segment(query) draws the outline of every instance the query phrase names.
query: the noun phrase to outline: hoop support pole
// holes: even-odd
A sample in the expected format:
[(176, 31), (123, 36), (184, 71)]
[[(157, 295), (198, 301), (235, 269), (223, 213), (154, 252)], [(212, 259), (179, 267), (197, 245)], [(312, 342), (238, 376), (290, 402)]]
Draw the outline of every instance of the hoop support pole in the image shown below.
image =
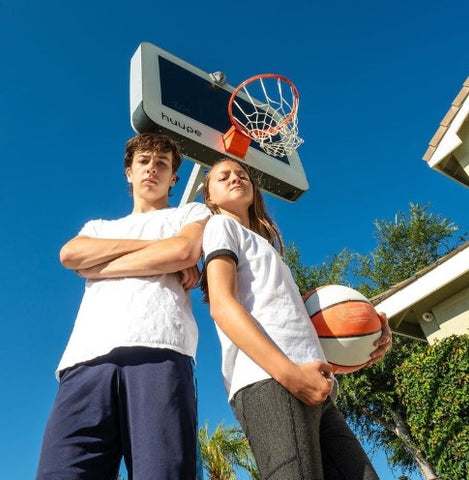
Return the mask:
[(192, 169), (190, 176), (183, 194), (180, 201), (179, 206), (183, 206), (188, 203), (193, 201), (196, 197), (202, 190), (203, 186), (204, 167), (200, 163), (195, 163)]

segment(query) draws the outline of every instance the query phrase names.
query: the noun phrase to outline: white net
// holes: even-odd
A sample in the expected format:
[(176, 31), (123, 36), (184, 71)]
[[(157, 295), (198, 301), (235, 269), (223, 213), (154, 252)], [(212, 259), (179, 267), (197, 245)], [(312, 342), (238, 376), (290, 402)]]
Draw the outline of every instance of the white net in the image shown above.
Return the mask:
[(304, 142), (298, 135), (297, 113), (299, 100), (295, 86), (285, 78), (272, 74), (265, 74), (243, 83), (233, 100), (231, 106), (231, 118), (238, 128), (255, 141), (259, 143), (260, 147), (269, 155), (280, 157), (290, 154)]

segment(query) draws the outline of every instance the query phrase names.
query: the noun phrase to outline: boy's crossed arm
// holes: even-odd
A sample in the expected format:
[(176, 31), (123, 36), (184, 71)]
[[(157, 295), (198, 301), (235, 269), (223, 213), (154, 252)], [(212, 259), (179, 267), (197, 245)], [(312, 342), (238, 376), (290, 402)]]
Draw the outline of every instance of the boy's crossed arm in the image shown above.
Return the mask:
[(76, 237), (68, 242), (61, 250), (60, 257), (62, 264), (67, 268), (74, 269), (78, 275), (88, 279), (96, 279), (151, 276), (167, 273), (181, 272), (181, 281), (186, 288), (191, 288), (197, 283), (199, 275), (196, 265), (201, 255), (202, 235), (206, 220), (191, 223), (183, 227), (175, 236), (155, 241), (147, 240), (96, 239), (83, 236)]

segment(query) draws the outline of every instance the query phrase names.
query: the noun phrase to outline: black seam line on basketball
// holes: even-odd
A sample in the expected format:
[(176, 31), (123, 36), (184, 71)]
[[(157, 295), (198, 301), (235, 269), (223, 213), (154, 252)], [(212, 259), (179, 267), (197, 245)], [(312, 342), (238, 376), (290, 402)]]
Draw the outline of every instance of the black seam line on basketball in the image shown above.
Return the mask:
[[(322, 311), (325, 311), (335, 306), (347, 303), (354, 302), (366, 304), (372, 306), (371, 302), (366, 301), (362, 300), (348, 299), (350, 300), (344, 300), (327, 306), (323, 308), (319, 308), (319, 310), (317, 310), (310, 315), (311, 317)], [(306, 301), (307, 302), (309, 298), (307, 298)]]
[(334, 334), (328, 335), (322, 334), (321, 333), (320, 338), (324, 339), (329, 338), (338, 338), (342, 339), (359, 337), (363, 337), (375, 334), (376, 333), (381, 332), (381, 329), (379, 329), (374, 331), (361, 334), (347, 335), (332, 335)]

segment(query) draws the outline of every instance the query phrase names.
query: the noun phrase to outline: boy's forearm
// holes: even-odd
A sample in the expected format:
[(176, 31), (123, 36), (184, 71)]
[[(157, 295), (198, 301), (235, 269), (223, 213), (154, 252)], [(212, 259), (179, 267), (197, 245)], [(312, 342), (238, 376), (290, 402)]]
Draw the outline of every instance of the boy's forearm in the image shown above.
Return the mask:
[(176, 272), (196, 265), (201, 253), (189, 246), (187, 240), (181, 237), (172, 237), (172, 238), (156, 241), (141, 249), (88, 268), (80, 268), (76, 269), (78, 274), (84, 278), (93, 279), (97, 279), (131, 277), (143, 277)]
[(85, 269), (106, 263), (129, 253), (143, 249), (155, 242), (148, 240), (118, 239), (99, 239), (82, 236), (78, 236), (66, 243), (62, 248), (60, 252), (60, 259), (62, 264), (65, 268), (77, 270)]
[[(103, 240), (104, 248), (99, 249), (100, 245), (94, 242), (88, 242), (93, 253), (82, 253), (81, 256), (75, 252), (75, 259), (82, 258), (80, 262), (71, 262), (71, 267), (80, 275), (86, 278), (93, 279), (152, 276), (167, 273), (173, 273), (196, 265), (202, 253), (202, 236), (206, 220), (191, 223), (183, 227), (175, 236), (164, 239), (151, 241), (137, 240)], [(82, 251), (87, 248), (86, 237), (78, 237), (69, 243), (76, 242)]]

